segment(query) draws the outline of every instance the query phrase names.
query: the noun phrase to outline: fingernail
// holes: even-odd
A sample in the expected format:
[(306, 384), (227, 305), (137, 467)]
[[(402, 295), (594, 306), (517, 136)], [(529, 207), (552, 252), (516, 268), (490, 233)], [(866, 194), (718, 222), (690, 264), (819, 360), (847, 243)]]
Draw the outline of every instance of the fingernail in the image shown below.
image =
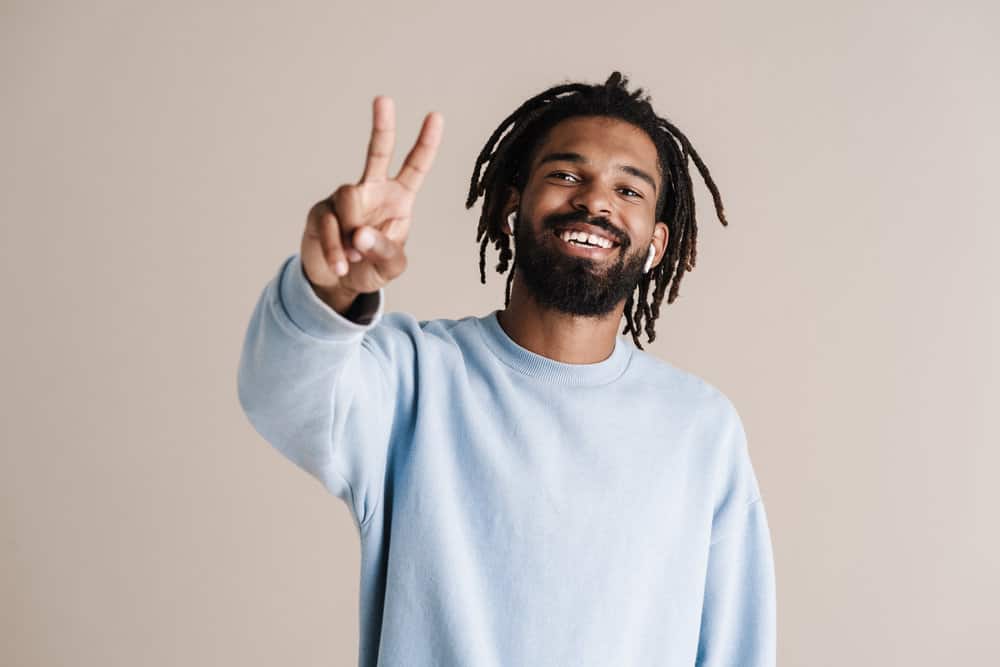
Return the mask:
[(348, 249), (347, 254), (349, 261), (356, 262), (360, 261), (364, 258), (358, 251), (353, 249)]
[(374, 237), (371, 231), (367, 228), (363, 228), (359, 231), (354, 243), (359, 249), (364, 250), (370, 249), (374, 244)]
[(336, 273), (341, 276), (345, 275), (348, 271), (348, 266), (346, 262), (342, 260), (337, 260), (335, 267)]

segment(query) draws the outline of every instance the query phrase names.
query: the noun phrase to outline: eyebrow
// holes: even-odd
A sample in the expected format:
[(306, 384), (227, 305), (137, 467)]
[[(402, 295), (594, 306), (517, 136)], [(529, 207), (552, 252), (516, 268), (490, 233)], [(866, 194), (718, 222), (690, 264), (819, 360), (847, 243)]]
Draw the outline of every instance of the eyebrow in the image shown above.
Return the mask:
[[(540, 166), (548, 162), (563, 161), (579, 164), (586, 164), (590, 161), (579, 153), (571, 152), (555, 152), (546, 155), (540, 159), (537, 166)], [(654, 179), (646, 172), (634, 166), (625, 164), (618, 165), (618, 170), (624, 172), (648, 182), (653, 189), (656, 194), (656, 185)]]

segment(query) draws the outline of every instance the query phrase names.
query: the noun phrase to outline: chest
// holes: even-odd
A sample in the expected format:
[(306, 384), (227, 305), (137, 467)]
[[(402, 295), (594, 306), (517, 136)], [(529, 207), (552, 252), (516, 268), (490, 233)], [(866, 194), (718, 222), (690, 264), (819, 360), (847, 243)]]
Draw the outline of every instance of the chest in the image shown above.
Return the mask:
[(517, 393), (517, 400), (503, 400), (510, 392), (478, 392), (477, 400), (452, 399), (449, 411), (427, 411), (415, 420), (412, 445), (398, 479), (396, 501), (407, 505), (408, 521), (429, 533), (440, 532), (441, 526), (460, 527), (465, 537), (491, 551), (501, 550), (505, 559), (528, 566), (544, 554), (551, 562), (581, 566), (591, 556), (598, 571), (609, 561), (626, 562), (689, 552), (709, 536), (712, 513), (707, 481), (698, 468), (699, 448), (685, 419), (640, 399), (631, 402), (606, 391), (606, 402), (584, 394), (576, 401), (571, 395)]

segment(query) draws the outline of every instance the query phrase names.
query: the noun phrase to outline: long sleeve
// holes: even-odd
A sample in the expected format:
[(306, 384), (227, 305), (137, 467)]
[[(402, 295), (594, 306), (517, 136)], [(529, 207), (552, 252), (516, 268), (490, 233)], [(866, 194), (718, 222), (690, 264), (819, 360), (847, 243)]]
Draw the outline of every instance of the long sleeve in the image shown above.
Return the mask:
[(776, 663), (776, 587), (772, 546), (765, 509), (749, 456), (745, 433), (738, 415), (733, 411), (726, 430), (730, 464), (722, 499), (716, 508), (708, 560), (696, 667), (773, 667)]
[(763, 501), (759, 497), (747, 504), (744, 520), (735, 530), (712, 544), (710, 550), (697, 663), (698, 667), (773, 667), (776, 663), (776, 596), (772, 549)]
[(316, 478), (330, 491), (348, 504), (359, 530), (370, 517), (382, 494), (391, 430), (398, 407), (405, 399), (393, 357), (405, 356), (405, 341), (400, 333), (381, 325), (384, 294), (379, 290), (375, 311), (366, 325), (345, 318), (318, 298), (304, 273), (297, 253), (285, 260), (277, 275), (266, 285), (254, 309), (245, 335), (237, 375), (238, 393), (241, 406), (256, 431), (287, 458)]

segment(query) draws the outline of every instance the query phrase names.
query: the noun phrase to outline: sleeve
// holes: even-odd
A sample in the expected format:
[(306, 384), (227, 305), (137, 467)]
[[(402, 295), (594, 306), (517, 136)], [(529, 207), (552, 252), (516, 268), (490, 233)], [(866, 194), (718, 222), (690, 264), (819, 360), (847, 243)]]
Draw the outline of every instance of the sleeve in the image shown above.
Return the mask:
[(773, 667), (776, 663), (776, 587), (772, 546), (765, 509), (749, 456), (744, 429), (734, 411), (727, 433), (732, 444), (730, 472), (713, 520), (712, 536), (709, 552), (696, 663), (697, 667)]
[(286, 458), (313, 476), (333, 494), (347, 503), (359, 531), (367, 522), (382, 497), (389, 443), (399, 407), (407, 402), (399, 367), (405, 367), (406, 335), (386, 325), (383, 316), (384, 291), (375, 292), (366, 310), (353, 321), (334, 311), (316, 295), (303, 270), (298, 253), (285, 260), (275, 277), (266, 285), (254, 309), (244, 339), (237, 374), (238, 395), (242, 409), (257, 432)]

